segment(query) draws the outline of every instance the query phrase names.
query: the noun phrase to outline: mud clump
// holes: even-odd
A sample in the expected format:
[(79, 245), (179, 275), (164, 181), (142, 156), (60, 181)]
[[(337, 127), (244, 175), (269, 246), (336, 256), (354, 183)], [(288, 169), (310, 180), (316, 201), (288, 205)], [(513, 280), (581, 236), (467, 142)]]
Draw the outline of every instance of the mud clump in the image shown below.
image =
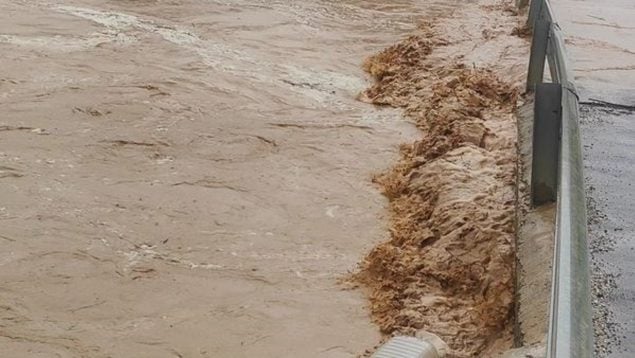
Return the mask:
[(451, 347), (450, 357), (488, 356), (487, 352), (502, 341), (510, 341), (510, 323), (513, 303), (515, 175), (515, 121), (513, 115), (517, 94), (513, 86), (502, 81), (487, 69), (471, 68), (455, 60), (443, 63), (430, 57), (435, 47), (444, 45), (431, 26), (425, 26), (416, 34), (368, 59), (363, 66), (376, 80), (375, 84), (360, 95), (360, 99), (370, 103), (404, 108), (407, 117), (415, 122), (422, 132), (422, 138), (414, 143), (402, 146), (400, 161), (389, 171), (374, 178), (390, 202), (391, 219), (390, 240), (375, 247), (363, 261), (354, 278), (369, 288), (372, 315), (384, 334), (413, 334), (422, 329), (440, 335)]
[(425, 76), (429, 64), (425, 61), (432, 52), (434, 47), (445, 44), (437, 36), (432, 25), (426, 23), (419, 26), (419, 32), (365, 60), (362, 68), (375, 78), (376, 83), (360, 95), (359, 99), (365, 102), (380, 105), (389, 105), (397, 107), (403, 107), (408, 105), (407, 100), (411, 98), (411, 94), (403, 86), (404, 82), (412, 82), (418, 76)]

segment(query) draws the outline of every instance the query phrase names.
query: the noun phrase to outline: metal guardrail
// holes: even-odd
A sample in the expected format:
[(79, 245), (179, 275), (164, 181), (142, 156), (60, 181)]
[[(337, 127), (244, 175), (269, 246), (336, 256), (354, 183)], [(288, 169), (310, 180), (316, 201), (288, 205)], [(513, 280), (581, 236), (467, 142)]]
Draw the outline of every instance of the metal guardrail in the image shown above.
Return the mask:
[[(590, 291), (590, 280), (588, 259), (586, 206), (581, 145), (579, 130), (578, 95), (568, 68), (563, 36), (548, 0), (531, 0), (528, 25), (533, 31), (533, 36), (527, 86), (528, 91), (535, 92), (534, 141), (532, 171), (532, 200), (536, 206), (552, 200), (557, 203), (553, 273), (547, 352), (548, 358), (587, 358), (593, 356), (593, 333)], [(545, 62), (549, 63), (551, 83), (544, 83)], [(520, 0), (519, 5), (525, 1)]]

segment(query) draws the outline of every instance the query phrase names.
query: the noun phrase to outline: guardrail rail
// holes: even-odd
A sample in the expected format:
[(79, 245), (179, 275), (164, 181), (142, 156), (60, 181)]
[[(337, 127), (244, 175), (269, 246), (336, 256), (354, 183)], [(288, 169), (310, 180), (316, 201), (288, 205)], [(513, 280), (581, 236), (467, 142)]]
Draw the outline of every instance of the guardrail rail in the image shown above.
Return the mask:
[[(547, 349), (547, 358), (585, 358), (593, 356), (593, 334), (587, 237), (587, 220), (581, 144), (579, 130), (578, 94), (569, 71), (563, 34), (555, 19), (551, 6), (547, 0), (531, 0), (527, 25), (533, 30), (530, 62), (528, 71), (527, 90), (535, 94), (533, 152), (531, 188), (533, 205), (541, 205), (552, 200), (556, 202), (556, 220), (552, 286)], [(544, 82), (545, 64), (549, 64), (551, 82)], [(518, 4), (522, 5), (527, 2), (520, 0)]]

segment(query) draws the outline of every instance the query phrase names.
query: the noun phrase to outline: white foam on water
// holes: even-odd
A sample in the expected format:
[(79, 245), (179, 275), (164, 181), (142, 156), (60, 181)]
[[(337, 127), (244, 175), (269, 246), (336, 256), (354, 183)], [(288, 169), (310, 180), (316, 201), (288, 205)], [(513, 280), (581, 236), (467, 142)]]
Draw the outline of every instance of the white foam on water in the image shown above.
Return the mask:
[(55, 10), (93, 21), (114, 30), (123, 31), (129, 30), (134, 28), (157, 34), (167, 41), (175, 45), (183, 47), (199, 55), (207, 65), (217, 70), (246, 78), (253, 81), (281, 86), (310, 98), (323, 105), (342, 107), (345, 105), (335, 96), (335, 91), (358, 92), (366, 85), (363, 78), (330, 71), (316, 71), (287, 64), (276, 64), (265, 61), (257, 60), (258, 56), (251, 55), (245, 51), (228, 46), (224, 43), (202, 38), (185, 29), (157, 24), (153, 21), (141, 19), (136, 16), (113, 12), (107, 12), (70, 6), (56, 6)]

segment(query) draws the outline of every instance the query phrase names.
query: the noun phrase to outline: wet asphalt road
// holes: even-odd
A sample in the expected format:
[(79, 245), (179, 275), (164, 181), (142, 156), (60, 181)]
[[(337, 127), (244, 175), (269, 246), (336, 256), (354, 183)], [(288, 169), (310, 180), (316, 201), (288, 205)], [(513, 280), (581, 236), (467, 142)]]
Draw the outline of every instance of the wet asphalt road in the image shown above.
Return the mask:
[(585, 150), (585, 168), (587, 188), (589, 219), (589, 230), (594, 288), (595, 318), (599, 326), (596, 330), (597, 352), (599, 357), (632, 357), (635, 352), (635, 273), (635, 243), (633, 239), (635, 232), (635, 224), (632, 219), (635, 196), (633, 182), (635, 171), (633, 164), (633, 155), (635, 151), (635, 112), (614, 110), (593, 106), (583, 105), (581, 109), (582, 117), (582, 133)]
[(594, 294), (594, 316), (596, 327), (596, 357), (635, 357), (635, 202), (635, 111), (598, 103), (594, 99), (630, 106), (635, 106), (635, 22), (635, 3), (631, 0), (591, 0), (585, 1), (553, 0), (556, 15), (564, 31), (581, 100), (581, 125), (589, 215), (589, 233)]

